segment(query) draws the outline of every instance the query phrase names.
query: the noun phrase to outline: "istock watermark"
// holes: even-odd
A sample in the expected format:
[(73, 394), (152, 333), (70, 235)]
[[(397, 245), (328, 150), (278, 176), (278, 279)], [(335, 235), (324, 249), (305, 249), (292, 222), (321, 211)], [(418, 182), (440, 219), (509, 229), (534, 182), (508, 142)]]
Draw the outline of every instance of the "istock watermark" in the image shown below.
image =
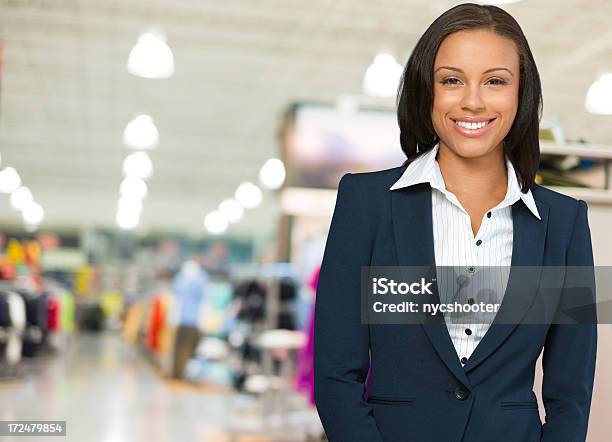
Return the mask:
[(361, 268), (361, 320), (363, 324), (408, 324), (436, 322), (482, 324), (579, 324), (612, 323), (612, 267), (574, 266), (370, 266)]

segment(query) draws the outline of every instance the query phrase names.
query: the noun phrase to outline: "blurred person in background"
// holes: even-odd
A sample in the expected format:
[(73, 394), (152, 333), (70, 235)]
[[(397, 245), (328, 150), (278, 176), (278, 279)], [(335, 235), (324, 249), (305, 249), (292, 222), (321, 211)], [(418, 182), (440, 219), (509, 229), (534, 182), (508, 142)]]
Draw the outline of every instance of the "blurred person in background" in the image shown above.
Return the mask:
[(173, 282), (173, 290), (178, 310), (178, 321), (175, 339), (172, 376), (177, 379), (183, 379), (184, 371), (188, 361), (194, 354), (200, 337), (199, 322), (201, 305), (204, 298), (209, 280), (208, 275), (195, 260), (187, 260), (176, 275)]

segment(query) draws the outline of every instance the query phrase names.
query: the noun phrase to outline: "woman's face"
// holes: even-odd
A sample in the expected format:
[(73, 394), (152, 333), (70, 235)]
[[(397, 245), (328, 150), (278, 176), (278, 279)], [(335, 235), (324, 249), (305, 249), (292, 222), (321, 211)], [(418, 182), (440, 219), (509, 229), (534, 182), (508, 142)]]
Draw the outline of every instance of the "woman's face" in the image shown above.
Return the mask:
[(451, 149), (456, 155), (466, 158), (482, 157), (502, 147), (502, 143), (510, 129), (517, 113), (519, 98), (519, 57), (513, 41), (486, 30), (469, 30), (454, 33), (445, 38), (438, 51), (434, 65), (434, 97), (432, 115), (433, 126), (443, 145)]

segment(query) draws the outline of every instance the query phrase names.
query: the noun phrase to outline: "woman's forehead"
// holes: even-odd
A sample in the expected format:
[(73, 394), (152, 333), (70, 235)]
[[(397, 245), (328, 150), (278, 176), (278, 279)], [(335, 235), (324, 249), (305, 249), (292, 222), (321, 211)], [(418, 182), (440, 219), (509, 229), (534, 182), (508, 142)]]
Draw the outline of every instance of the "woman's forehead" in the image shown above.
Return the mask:
[(444, 66), (452, 66), (467, 72), (480, 73), (493, 67), (505, 67), (513, 70), (518, 66), (519, 58), (515, 43), (510, 39), (486, 30), (469, 31), (459, 31), (450, 35), (444, 39), (436, 55), (435, 64), (435, 69)]

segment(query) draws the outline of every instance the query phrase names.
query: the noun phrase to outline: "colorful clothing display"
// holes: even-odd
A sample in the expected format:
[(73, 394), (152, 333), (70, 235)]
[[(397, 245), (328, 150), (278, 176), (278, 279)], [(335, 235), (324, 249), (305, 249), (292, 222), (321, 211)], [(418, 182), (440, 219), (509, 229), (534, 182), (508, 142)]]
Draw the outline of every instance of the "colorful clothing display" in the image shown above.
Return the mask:
[[(314, 393), (314, 367), (313, 363), (314, 347), (314, 327), (315, 307), (314, 296), (307, 330), (308, 336), (307, 344), (299, 351), (298, 365), (296, 371), (295, 386), (298, 391), (302, 391), (308, 395), (309, 403), (315, 406)], [(320, 266), (318, 266), (308, 282), (308, 285), (316, 296), (316, 291), (320, 270)]]

